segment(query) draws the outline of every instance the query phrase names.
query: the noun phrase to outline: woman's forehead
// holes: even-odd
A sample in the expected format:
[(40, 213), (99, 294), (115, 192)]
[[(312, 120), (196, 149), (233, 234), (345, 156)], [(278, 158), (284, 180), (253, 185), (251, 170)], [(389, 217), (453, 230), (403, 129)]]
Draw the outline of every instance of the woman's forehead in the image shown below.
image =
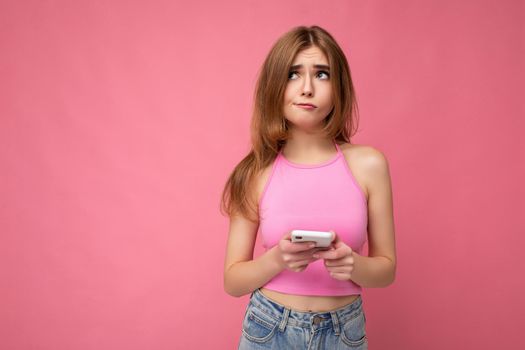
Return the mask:
[[(293, 62), (292, 67), (301, 68), (303, 63), (307, 63), (312, 66), (319, 68), (316, 66), (328, 66), (328, 63), (326, 57), (322, 51), (316, 47), (312, 47), (298, 52)], [(325, 67), (318, 67), (321, 68), (327, 68)]]

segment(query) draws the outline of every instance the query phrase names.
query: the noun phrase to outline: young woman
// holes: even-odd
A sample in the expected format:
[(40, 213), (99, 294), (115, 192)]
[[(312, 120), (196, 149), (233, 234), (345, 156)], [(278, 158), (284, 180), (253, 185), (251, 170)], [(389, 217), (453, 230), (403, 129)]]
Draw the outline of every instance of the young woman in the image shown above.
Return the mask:
[[(367, 349), (366, 322), (361, 296), (362, 288), (385, 287), (395, 280), (396, 262), (392, 194), (388, 163), (384, 155), (371, 146), (351, 144), (357, 108), (350, 72), (344, 53), (331, 35), (319, 26), (299, 26), (284, 34), (273, 46), (264, 62), (257, 81), (251, 130), (252, 150), (236, 167), (227, 181), (222, 195), (221, 208), (231, 218), (224, 270), (224, 290), (235, 297), (251, 294), (242, 325), (239, 349)], [(332, 240), (330, 250), (313, 247), (310, 242), (291, 242), (291, 231), (296, 229), (332, 232)], [(253, 260), (253, 251), (258, 231), (266, 252)], [(368, 240), (368, 256), (363, 255), (363, 245)]]

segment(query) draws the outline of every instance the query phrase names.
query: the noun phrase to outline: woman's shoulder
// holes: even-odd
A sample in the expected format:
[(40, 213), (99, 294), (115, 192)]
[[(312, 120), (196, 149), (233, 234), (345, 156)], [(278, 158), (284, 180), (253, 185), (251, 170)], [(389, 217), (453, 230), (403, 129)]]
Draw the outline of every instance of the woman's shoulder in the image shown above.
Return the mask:
[(374, 147), (368, 145), (343, 143), (339, 146), (352, 173), (368, 199), (371, 190), (374, 186), (374, 180), (377, 176), (377, 174), (383, 174), (388, 171), (388, 163), (384, 153)]
[(347, 159), (352, 159), (358, 161), (369, 163), (375, 163), (382, 162), (386, 161), (386, 157), (383, 152), (373, 146), (361, 144), (356, 144), (344, 143), (339, 145), (341, 150)]

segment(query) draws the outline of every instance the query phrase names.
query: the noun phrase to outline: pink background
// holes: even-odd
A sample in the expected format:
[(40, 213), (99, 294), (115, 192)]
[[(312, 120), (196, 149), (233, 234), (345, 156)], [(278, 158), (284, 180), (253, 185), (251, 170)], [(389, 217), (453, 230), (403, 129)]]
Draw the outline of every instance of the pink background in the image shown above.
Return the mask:
[(236, 349), (248, 295), (236, 299), (223, 292), (223, 266), (229, 220), (219, 214), (219, 199), (226, 177), (249, 149), (250, 110), (257, 71), (274, 40), (293, 26), (319, 24), (331, 32), (347, 54), (358, 96), (361, 115), (360, 130), (353, 142), (378, 147), (389, 159), (394, 195), (398, 269), (396, 283), (384, 289), (365, 289), (363, 295), (370, 349), (523, 349), (525, 209), (524, 34), (525, 9), (522, 1), (327, 1), (231, 1), (227, 2), (133, 1), (84, 1), (1, 1), (0, 14), (0, 349)]

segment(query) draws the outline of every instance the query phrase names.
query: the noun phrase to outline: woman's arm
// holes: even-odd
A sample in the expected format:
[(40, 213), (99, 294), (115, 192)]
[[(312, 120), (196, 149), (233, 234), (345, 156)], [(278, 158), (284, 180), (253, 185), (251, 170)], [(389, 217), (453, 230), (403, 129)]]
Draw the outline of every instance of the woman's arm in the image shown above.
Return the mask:
[(396, 268), (395, 231), (394, 226), (392, 188), (387, 158), (379, 151), (371, 147), (365, 147), (361, 158), (362, 166), (367, 179), (366, 185), (368, 193), (368, 234), (369, 256), (362, 256), (353, 252), (354, 262), (354, 269), (350, 279), (362, 287), (385, 287), (394, 282), (395, 278)]
[(278, 246), (273, 247), (255, 259), (253, 259), (253, 253), (258, 227), (258, 223), (254, 223), (241, 216), (233, 216), (230, 221), (230, 226), (224, 270), (224, 290), (230, 295), (238, 297), (251, 293), (256, 289), (265, 284), (284, 269), (278, 258), (277, 252)]

